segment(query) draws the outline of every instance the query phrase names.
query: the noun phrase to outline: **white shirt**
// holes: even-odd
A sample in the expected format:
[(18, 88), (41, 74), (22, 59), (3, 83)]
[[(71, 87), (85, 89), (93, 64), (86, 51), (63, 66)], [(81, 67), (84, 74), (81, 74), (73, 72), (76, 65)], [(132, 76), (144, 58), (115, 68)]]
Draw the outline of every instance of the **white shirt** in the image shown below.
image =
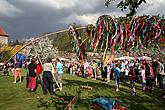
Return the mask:
[(52, 63), (45, 63), (43, 66), (43, 71), (52, 71), (50, 72), (55, 73), (54, 68)]
[(141, 70), (141, 75), (143, 79), (145, 76), (145, 70)]

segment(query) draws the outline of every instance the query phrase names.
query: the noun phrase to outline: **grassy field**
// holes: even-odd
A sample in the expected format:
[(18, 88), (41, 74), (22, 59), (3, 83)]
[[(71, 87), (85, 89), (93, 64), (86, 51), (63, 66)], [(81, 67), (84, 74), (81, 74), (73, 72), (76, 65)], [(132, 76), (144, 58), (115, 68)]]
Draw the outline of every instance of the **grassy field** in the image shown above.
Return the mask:
[[(106, 97), (110, 99), (117, 99), (122, 101), (121, 104), (125, 106), (131, 110), (165, 110), (165, 99), (162, 99), (163, 93), (165, 94), (165, 92), (157, 88), (152, 92), (154, 93), (145, 93), (141, 92), (141, 86), (140, 84), (136, 84), (137, 96), (130, 96), (129, 91), (130, 93), (130, 87), (128, 83), (121, 83), (120, 90), (121, 91), (117, 92), (115, 90), (114, 80), (108, 83), (99, 80), (93, 81), (94, 80), (89, 80), (75, 76), (71, 76), (67, 74), (65, 74), (63, 78), (63, 82), (64, 84), (63, 89), (60, 93), (60, 91), (56, 91), (56, 94), (53, 96), (47, 95), (43, 95), (42, 90), (40, 84), (38, 87), (36, 94), (30, 95), (26, 87), (26, 77), (24, 77), (23, 81), (24, 82), (20, 83), (13, 84), (13, 77), (11, 76), (1, 76), (0, 74), (0, 110), (48, 110), (46, 109), (53, 110), (63, 110), (65, 106), (69, 101), (72, 97), (76, 96), (78, 91), (81, 91), (80, 96), (77, 103), (76, 102), (75, 109), (73, 110), (91, 110), (92, 101), (95, 97), (102, 96)], [(80, 89), (81, 84), (82, 85), (88, 85), (93, 87), (95, 89), (91, 90), (86, 90)]]

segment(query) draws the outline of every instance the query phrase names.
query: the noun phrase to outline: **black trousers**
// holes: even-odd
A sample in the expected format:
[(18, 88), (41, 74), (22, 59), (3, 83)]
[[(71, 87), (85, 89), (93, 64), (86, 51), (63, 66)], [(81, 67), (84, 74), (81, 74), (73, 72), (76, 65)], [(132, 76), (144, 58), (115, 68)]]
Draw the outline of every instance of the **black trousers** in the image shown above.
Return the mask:
[(138, 84), (140, 82), (139, 75), (139, 70), (138, 69), (134, 69), (135, 75), (135, 80)]
[(49, 71), (44, 71), (43, 74), (43, 93), (46, 94), (47, 94), (47, 89), (49, 91), (52, 96), (54, 94), (53, 85), (53, 77), (51, 72)]

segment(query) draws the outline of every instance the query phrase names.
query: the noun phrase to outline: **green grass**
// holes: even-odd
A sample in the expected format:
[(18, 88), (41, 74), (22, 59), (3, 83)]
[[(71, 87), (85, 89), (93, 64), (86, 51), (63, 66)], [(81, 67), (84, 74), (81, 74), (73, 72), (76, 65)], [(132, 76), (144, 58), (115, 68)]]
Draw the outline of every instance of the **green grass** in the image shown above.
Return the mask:
[[(99, 80), (93, 81), (94, 80), (89, 80), (75, 76), (71, 76), (67, 74), (65, 74), (63, 78), (63, 82), (64, 84), (63, 89), (60, 93), (58, 90), (54, 96), (47, 95), (43, 95), (42, 90), (40, 84), (37, 90), (36, 94), (32, 95), (29, 94), (26, 85), (25, 76), (22, 83), (12, 84), (13, 78), (14, 77), (10, 76), (1, 76), (0, 74), (0, 110), (48, 110), (46, 109), (53, 110), (62, 110), (72, 97), (74, 97), (80, 89), (81, 84), (82, 85), (88, 85), (93, 87), (93, 90), (85, 90), (81, 89), (80, 97), (79, 98), (74, 110), (91, 110), (90, 107), (92, 104), (92, 99), (98, 96), (102, 96), (106, 97), (110, 99), (117, 99), (122, 101), (121, 104), (125, 106), (131, 110), (165, 110), (165, 99), (162, 99), (163, 93), (164, 93), (161, 89), (155, 88), (155, 90), (151, 93), (145, 93), (141, 92), (141, 86), (140, 84), (136, 84), (137, 96), (134, 97), (129, 95), (130, 89), (131, 91), (129, 84), (127, 83), (121, 83), (120, 90), (121, 91), (117, 92), (115, 90), (114, 80), (108, 83)], [(64, 98), (64, 100), (60, 100), (59, 98)], [(38, 100), (40, 100), (43, 99), (42, 103)], [(44, 100), (45, 104), (43, 102)], [(37, 107), (40, 106), (42, 107)], [(48, 108), (45, 107), (47, 106)]]

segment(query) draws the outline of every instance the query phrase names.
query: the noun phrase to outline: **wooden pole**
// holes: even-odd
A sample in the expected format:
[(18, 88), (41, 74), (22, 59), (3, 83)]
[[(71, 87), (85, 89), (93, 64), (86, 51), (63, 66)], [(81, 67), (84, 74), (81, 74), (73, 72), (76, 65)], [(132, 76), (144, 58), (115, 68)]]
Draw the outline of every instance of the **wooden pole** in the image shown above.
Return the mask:
[(75, 96), (69, 103), (65, 108), (64, 110), (73, 110), (76, 103), (78, 99), (78, 96)]

